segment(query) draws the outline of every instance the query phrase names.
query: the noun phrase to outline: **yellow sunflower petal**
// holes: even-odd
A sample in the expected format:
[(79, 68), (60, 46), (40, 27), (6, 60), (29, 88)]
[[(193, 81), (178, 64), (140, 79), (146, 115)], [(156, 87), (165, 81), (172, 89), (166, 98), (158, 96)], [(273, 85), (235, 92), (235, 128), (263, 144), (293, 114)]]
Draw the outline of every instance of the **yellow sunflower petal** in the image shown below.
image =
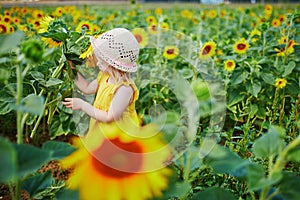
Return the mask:
[[(74, 171), (68, 181), (68, 186), (73, 189), (79, 189), (81, 199), (95, 199), (95, 197), (100, 197), (104, 199), (120, 200), (125, 199), (149, 199), (155, 196), (161, 195), (163, 190), (167, 188), (168, 177), (171, 174), (170, 169), (164, 167), (162, 163), (170, 156), (170, 150), (167, 148), (163, 149), (162, 147), (166, 146), (159, 136), (152, 133), (153, 137), (147, 138), (136, 138), (129, 135), (116, 123), (113, 123), (108, 126), (103, 126), (100, 132), (95, 133), (89, 132), (87, 137), (82, 138), (82, 146), (79, 141), (80, 150), (77, 154), (75, 152), (66, 158), (65, 162), (74, 167)], [(147, 134), (151, 135), (151, 130), (157, 133), (154, 128), (149, 126), (145, 129), (136, 127), (133, 131), (139, 131), (139, 135), (143, 135), (143, 130)], [(152, 150), (157, 150), (156, 155), (156, 159), (146, 156)], [(123, 134), (133, 138), (130, 142), (121, 140)], [(105, 131), (113, 132), (113, 138), (105, 137)], [(88, 152), (85, 158), (81, 159), (82, 152)], [(159, 166), (159, 169), (153, 169), (153, 166)], [(137, 154), (137, 157), (130, 155), (133, 153)], [(96, 138), (97, 142), (90, 141)], [(98, 143), (98, 147), (94, 146)], [(137, 190), (138, 187), (142, 189)]]

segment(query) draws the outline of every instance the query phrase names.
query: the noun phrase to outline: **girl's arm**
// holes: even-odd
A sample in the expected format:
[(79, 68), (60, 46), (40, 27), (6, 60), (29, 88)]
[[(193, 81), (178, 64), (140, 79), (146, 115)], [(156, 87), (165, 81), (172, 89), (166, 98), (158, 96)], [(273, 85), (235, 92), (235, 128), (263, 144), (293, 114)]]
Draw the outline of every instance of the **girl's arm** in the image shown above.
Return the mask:
[(121, 86), (116, 92), (113, 98), (109, 109), (108, 112), (103, 111), (96, 108), (91, 105), (90, 103), (86, 102), (79, 98), (66, 98), (64, 103), (63, 101), (63, 103), (67, 108), (71, 108), (73, 110), (81, 110), (91, 117), (99, 121), (107, 123), (114, 121), (119, 119), (128, 106), (133, 95), (133, 89), (129, 86)]
[(87, 94), (95, 94), (97, 92), (98, 86), (98, 81), (96, 79), (91, 82), (90, 82), (84, 78), (81, 74), (82, 73), (77, 73), (77, 80), (75, 80), (75, 84), (78, 88), (80, 90), (84, 93)]
[[(98, 88), (98, 84), (97, 80), (90, 82), (83, 77), (81, 73), (77, 72), (77, 80), (74, 81), (75, 84), (83, 93), (88, 94), (94, 94), (96, 93)], [(91, 63), (94, 63), (95, 57), (93, 56), (89, 56), (87, 60)], [(75, 68), (71, 60), (68, 60), (69, 65), (71, 69), (75, 69)]]

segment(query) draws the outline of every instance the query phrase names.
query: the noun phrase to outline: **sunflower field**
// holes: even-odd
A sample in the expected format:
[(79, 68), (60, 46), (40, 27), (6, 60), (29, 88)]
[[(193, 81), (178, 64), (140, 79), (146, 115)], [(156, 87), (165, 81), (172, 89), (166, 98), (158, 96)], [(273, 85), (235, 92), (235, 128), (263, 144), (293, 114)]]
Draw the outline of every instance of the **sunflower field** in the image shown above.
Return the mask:
[[(176, 199), (269, 200), (298, 200), (300, 195), (300, 4), (221, 4), (217, 5), (140, 3), (129, 1), (120, 4), (62, 5), (44, 5), (0, 6), (0, 190), (0, 199), (48, 199), (67, 200), (71, 199), (108, 200)], [(132, 127), (126, 123), (110, 123), (101, 130), (103, 134), (86, 135), (90, 119), (85, 113), (67, 108), (61, 102), (67, 97), (79, 97), (92, 103), (95, 96), (82, 94), (74, 84), (77, 70), (90, 80), (95, 79), (99, 70), (93, 62), (86, 59), (93, 52), (89, 39), (117, 27), (123, 27), (131, 31), (141, 47), (138, 60), (138, 71), (132, 75), (139, 91), (139, 97), (135, 106), (142, 127)], [(117, 169), (106, 163), (116, 163)]]

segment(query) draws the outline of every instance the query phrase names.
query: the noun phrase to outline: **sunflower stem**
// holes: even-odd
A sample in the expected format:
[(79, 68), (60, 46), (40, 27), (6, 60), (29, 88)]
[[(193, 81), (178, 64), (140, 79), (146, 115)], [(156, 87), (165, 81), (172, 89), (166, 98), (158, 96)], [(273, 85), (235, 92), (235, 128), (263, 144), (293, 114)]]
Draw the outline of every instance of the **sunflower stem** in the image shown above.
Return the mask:
[(23, 112), (19, 110), (20, 105), (21, 107), (22, 93), (23, 93), (22, 78), (21, 63), (19, 66), (18, 64), (16, 69), (17, 79), (17, 92), (16, 97), (17, 115), (17, 143), (20, 144), (23, 142), (23, 136), (22, 117)]
[[(17, 115), (17, 144), (22, 144), (23, 142), (23, 128), (22, 119), (23, 113), (20, 109), (22, 99), (23, 91), (23, 86), (22, 67), (22, 63), (18, 64), (16, 68), (17, 82), (17, 92), (16, 97)], [(17, 180), (15, 184), (15, 199), (19, 200), (20, 198), (21, 190), (20, 192), (20, 187), (21, 181), (19, 180)]]
[(264, 31), (263, 34), (263, 48), (262, 46), (263, 50), (263, 56), (262, 54), (263, 58), (265, 56), (266, 44), (266, 31)]
[(85, 38), (85, 35), (83, 35), (75, 41), (75, 44), (79, 43), (79, 42)]
[(279, 89), (277, 88), (276, 87), (274, 98), (273, 104), (271, 110), (271, 118), (270, 122), (271, 124), (275, 121), (276, 115), (274, 115), (278, 112), (276, 112), (277, 110), (276, 105), (277, 107), (279, 93)]

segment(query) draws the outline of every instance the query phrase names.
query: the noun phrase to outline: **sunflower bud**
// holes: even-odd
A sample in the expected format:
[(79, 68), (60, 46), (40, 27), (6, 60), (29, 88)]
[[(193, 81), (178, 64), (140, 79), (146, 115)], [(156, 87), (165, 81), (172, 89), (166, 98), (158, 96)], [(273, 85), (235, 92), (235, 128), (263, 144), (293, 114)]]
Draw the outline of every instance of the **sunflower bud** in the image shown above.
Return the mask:
[(44, 48), (43, 44), (39, 41), (32, 39), (24, 41), (21, 45), (21, 52), (26, 56), (24, 57), (34, 63), (37, 63), (42, 61), (42, 57), (44, 52)]
[(262, 23), (260, 27), (263, 32), (265, 32), (269, 27), (269, 23)]

